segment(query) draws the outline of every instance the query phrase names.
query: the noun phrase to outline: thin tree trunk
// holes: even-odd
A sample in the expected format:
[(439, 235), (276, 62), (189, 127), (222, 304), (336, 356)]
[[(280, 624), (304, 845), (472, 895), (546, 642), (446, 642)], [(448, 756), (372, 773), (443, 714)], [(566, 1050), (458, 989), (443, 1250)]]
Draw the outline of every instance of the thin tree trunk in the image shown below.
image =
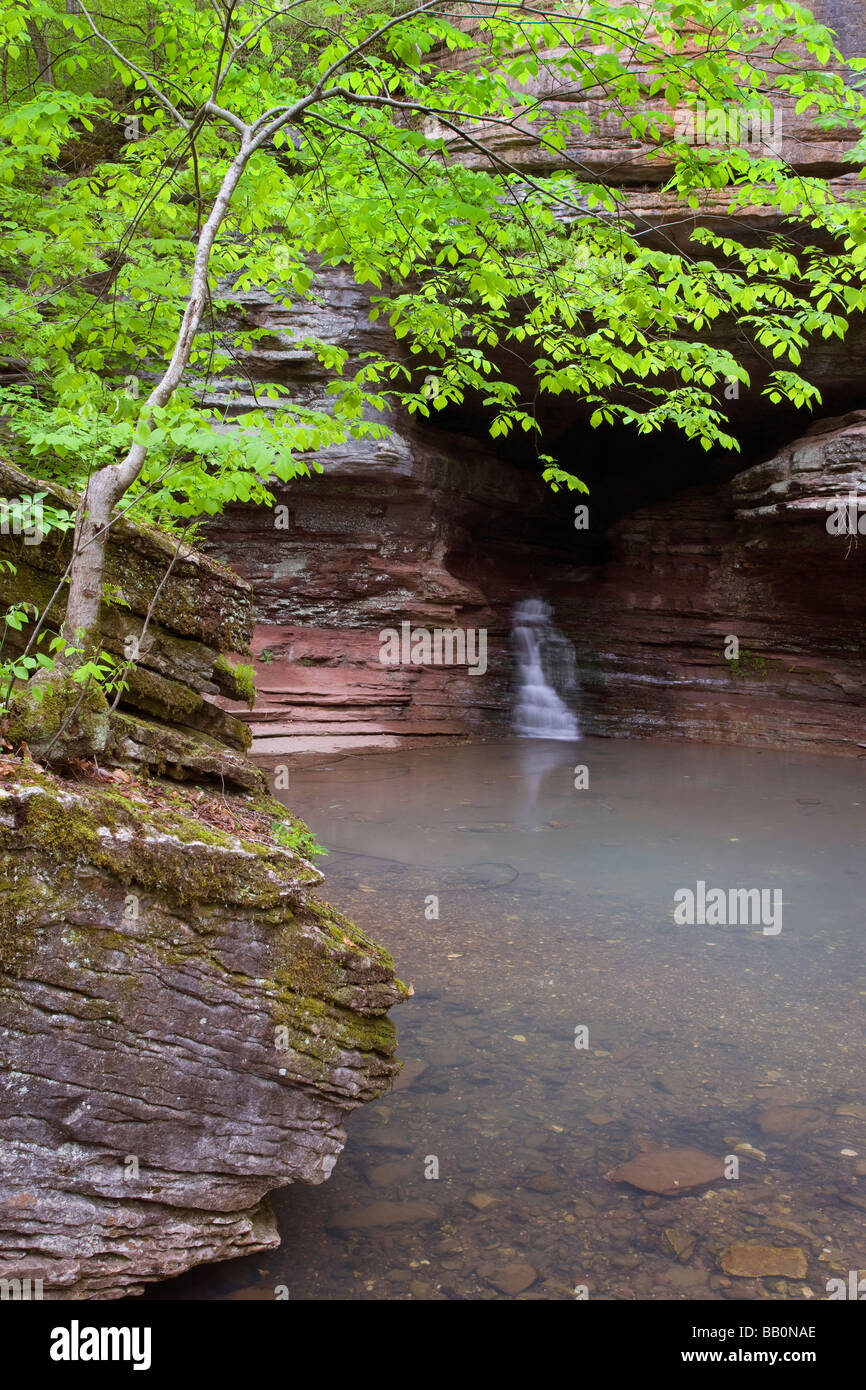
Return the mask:
[(35, 21), (28, 19), (26, 25), (36, 62), (37, 74), (46, 86), (53, 88), (55, 84), (53, 69), (53, 60), (47, 35), (47, 31), (39, 29)]
[[(148, 456), (147, 442), (134, 444), (120, 464), (106, 466), (93, 475), (89, 482), (77, 515), (69, 592), (62, 635), (75, 647), (92, 645), (97, 639), (105, 552), (113, 509), (139, 476)], [(216, 236), (230, 206), (232, 197), (255, 147), (245, 139), (226, 173), (210, 214), (199, 237), (188, 300), (169, 365), (147, 400), (146, 406), (159, 407), (166, 405), (183, 378), (206, 300), (209, 262)]]
[(63, 630), (64, 637), (76, 649), (95, 637), (100, 609), (105, 549), (112, 512), (116, 502), (115, 494), (116, 488), (111, 468), (101, 470), (91, 478), (78, 509), (74, 542), (74, 556), (70, 573), (70, 587)]

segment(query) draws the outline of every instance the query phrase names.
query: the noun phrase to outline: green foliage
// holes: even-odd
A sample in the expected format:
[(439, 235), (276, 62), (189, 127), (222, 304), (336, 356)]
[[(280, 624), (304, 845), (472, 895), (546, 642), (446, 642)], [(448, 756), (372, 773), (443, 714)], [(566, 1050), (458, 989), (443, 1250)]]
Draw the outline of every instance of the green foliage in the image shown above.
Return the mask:
[(128, 664), (120, 661), (104, 650), (100, 650), (97, 654), (88, 656), (84, 650), (67, 646), (64, 651), (64, 657), (80, 656), (85, 658), (74, 665), (71, 678), (78, 683), (98, 686), (107, 695), (112, 695), (127, 688), (125, 680)]
[(255, 707), (257, 696), (254, 667), (250, 664), (238, 663), (234, 668), (234, 675), (238, 688), (245, 699), (250, 709)]
[(733, 678), (755, 678), (764, 679), (768, 673), (768, 659), (742, 647), (737, 658), (728, 661), (729, 674)]
[(257, 695), (255, 680), (255, 672), (252, 664), (234, 663), (227, 658), (221, 655), (215, 664), (215, 674), (223, 677), (235, 698), (245, 699), (250, 709), (255, 707)]
[(328, 854), (330, 852), (318, 842), (314, 834), (300, 821), (287, 820), (282, 822), (274, 822), (272, 829), (275, 841), (281, 846), (308, 859)]
[[(0, 719), (8, 713), (17, 683), (29, 683), (38, 672), (55, 672), (61, 659), (70, 669), (70, 681), (87, 688), (98, 688), (106, 698), (126, 689), (127, 663), (122, 663), (104, 650), (93, 653), (69, 643), (60, 636), (50, 636), (46, 628), (36, 634), (33, 652), (30, 645), (19, 655), (4, 657), (2, 653), (3, 639), (0, 639)], [(37, 621), (40, 616), (35, 604), (21, 603), (8, 608), (3, 620), (6, 627), (21, 632), (26, 625)], [(42, 697), (42, 687), (37, 683), (32, 686), (32, 698), (37, 704)], [(34, 649), (45, 640), (51, 655)]]
[[(61, 636), (53, 636), (40, 622), (41, 614), (35, 603), (24, 601), (8, 605), (0, 627), (0, 720), (8, 715), (16, 684), (29, 682), (38, 672), (54, 672), (57, 658), (69, 646)], [(75, 521), (67, 510), (44, 502), (47, 493), (38, 492), (28, 496), (1, 500), (5, 511), (4, 520), (13, 534), (24, 534), (26, 545), (28, 536), (36, 527), (41, 542), (53, 531), (61, 535), (73, 527)], [(91, 668), (84, 677), (77, 673), (75, 679), (94, 679), (106, 690), (111, 689), (111, 682), (117, 678), (112, 658), (102, 653), (97, 664), (90, 663)], [(26, 634), (27, 629), (33, 627), (33, 633), (21, 652), (3, 652), (9, 632)], [(14, 576), (19, 572), (13, 560), (0, 557), (0, 570)], [(35, 698), (39, 700), (38, 689), (34, 686)], [(48, 651), (37, 649), (44, 645)]]
[[(0, 718), (7, 712), (10, 696), (16, 682), (29, 680), (38, 670), (53, 670), (55, 663), (44, 651), (25, 651), (17, 655), (4, 655), (3, 648), (8, 631), (22, 632), (26, 626), (38, 620), (39, 614), (37, 606), (27, 601), (9, 606), (3, 616), (3, 629), (0, 637)], [(4, 562), (8, 572), (16, 573), (16, 567), (10, 562)], [(43, 631), (36, 637), (37, 644), (47, 636)]]
[(552, 464), (545, 468), (542, 475), (544, 480), (549, 483), (552, 491), (557, 492), (563, 486), (570, 491), (579, 491), (587, 494), (590, 490), (580, 479)]
[[(819, 397), (797, 371), (811, 339), (843, 336), (849, 317), (866, 306), (866, 204), (859, 186), (838, 196), (828, 181), (795, 175), (783, 159), (738, 145), (695, 146), (677, 139), (676, 121), (702, 104), (730, 112), (791, 101), (821, 128), (865, 125), (866, 106), (828, 32), (797, 4), (659, 0), (651, 7), (612, 0), (473, 7), (470, 25), (444, 0), (394, 4), (394, 0), (283, 0), (273, 7), (246, 0), (227, 10), (190, 0), (134, 1), (102, 19), (62, 0), (10, 0), (0, 20), (8, 73), (0, 113), (0, 356), (22, 367), (0, 402), (18, 463), (77, 486), (139, 441), (148, 453), (130, 502), (163, 525), (221, 510), (229, 501), (270, 502), (270, 481), (309, 473), (333, 444), (381, 437), (395, 405), (424, 417), (470, 400), (489, 412), (491, 437), (537, 432), (534, 409), (510, 363), (529, 361), (538, 394), (569, 395), (589, 405), (596, 429), (619, 421), (644, 434), (672, 426), (704, 448), (734, 449), (722, 398), (725, 382), (749, 379), (737, 357), (706, 340), (721, 322), (777, 365), (765, 390), (770, 400), (808, 406)], [(345, 352), (297, 334), (292, 346), (315, 354), (333, 378), (330, 408), (312, 410), (280, 389), (241, 383), (240, 357), (264, 332), (229, 312), (232, 297), (261, 286), (288, 309), (318, 296), (315, 262), (345, 266), (373, 291), (373, 311), (410, 350), (411, 370), (384, 351), (348, 372)], [(688, 249), (647, 244), (616, 194), (585, 174), (570, 150), (606, 119), (669, 163), (674, 222), (722, 191), (732, 210), (760, 207), (778, 215), (786, 234), (759, 248), (698, 228)], [(261, 138), (220, 227), (210, 261), (209, 298), (184, 380), (164, 405), (145, 404), (173, 351), (201, 231), (245, 130)], [(547, 175), (484, 156), (483, 143), (519, 130), (558, 168)], [(585, 93), (585, 104), (541, 103), (530, 94), (535, 81)], [(556, 460), (542, 460), (552, 486), (581, 486)], [(53, 61), (39, 75), (34, 31)]]

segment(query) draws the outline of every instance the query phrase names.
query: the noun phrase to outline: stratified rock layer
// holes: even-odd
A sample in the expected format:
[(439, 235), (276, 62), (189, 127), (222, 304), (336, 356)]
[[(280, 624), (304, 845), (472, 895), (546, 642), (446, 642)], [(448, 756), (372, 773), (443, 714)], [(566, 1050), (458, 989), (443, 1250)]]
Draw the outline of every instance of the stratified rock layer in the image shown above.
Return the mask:
[(560, 620), (576, 643), (583, 688), (582, 711), (584, 732), (605, 735), (686, 737), (751, 745), (807, 749), (860, 756), (866, 743), (863, 718), (866, 701), (866, 654), (864, 648), (866, 536), (856, 534), (857, 518), (866, 518), (866, 411), (822, 422), (768, 462), (747, 470), (724, 485), (698, 489), (626, 517), (611, 530), (613, 558), (561, 602)]
[[(512, 608), (519, 599), (545, 597), (578, 648), (583, 691), (577, 712), (584, 732), (608, 735), (683, 737), (849, 753), (860, 751), (865, 664), (858, 648), (864, 612), (861, 552), (825, 532), (826, 504), (863, 480), (864, 454), (856, 423), (777, 453), (779, 443), (802, 430), (793, 407), (772, 408), (762, 391), (776, 363), (728, 320), (706, 327), (713, 344), (732, 350), (750, 374), (750, 384), (722, 403), (748, 453), (706, 458), (674, 435), (626, 454), (623, 433), (587, 428), (588, 411), (568, 396), (539, 395), (531, 368), (509, 347), (507, 369), (538, 407), (545, 453), (593, 484), (589, 499), (545, 491), (537, 459), (511, 439), (492, 446), (479, 400), (436, 413), (430, 422), (394, 416), (391, 439), (355, 441), (322, 456), (323, 475), (273, 487), (284, 525), (263, 509), (233, 508), (211, 528), (211, 548), (249, 580), (255, 592), (259, 699), (251, 720), (256, 749), (263, 754), (392, 746), (402, 737), (505, 732), (509, 726)], [(705, 190), (692, 209), (662, 187), (672, 167), (614, 119), (600, 120), (599, 93), (554, 78), (542, 62), (525, 92), (553, 115), (590, 115), (590, 129), (576, 123), (562, 153), (540, 150), (527, 125), (485, 131), (499, 155), (521, 171), (546, 174), (565, 164), (617, 190), (618, 212), (648, 244), (693, 255), (698, 225), (756, 247), (789, 228), (775, 208), (732, 204), (731, 189)], [(256, 383), (275, 381), (304, 406), (327, 406), (327, 377), (304, 337), (337, 344), (347, 353), (347, 375), (371, 351), (414, 360), (389, 334), (386, 313), (371, 321), (369, 296), (343, 268), (317, 266), (314, 302), (287, 304), (254, 287), (235, 296), (238, 322), (264, 333), (239, 351), (247, 375), (212, 391), (215, 405), (251, 405)], [(823, 129), (786, 99), (777, 102), (771, 135), (795, 172), (826, 176), (841, 199), (858, 187), (851, 129)], [(381, 633), (406, 621), (417, 627), (483, 629), (488, 639), (487, 671), (474, 678), (466, 668), (382, 664)], [(862, 400), (864, 317), (855, 314), (845, 340), (816, 336), (803, 353), (802, 374), (820, 389), (829, 414)], [(843, 29), (847, 52), (859, 52), (865, 30), (837, 0), (821, 0), (817, 12)], [(454, 135), (450, 155), (472, 165), (478, 161), (470, 143)], [(589, 500), (589, 530), (575, 530), (572, 505)], [(740, 657), (728, 660), (729, 636), (739, 642)], [(443, 63), (462, 63), (461, 54), (440, 54)], [(804, 226), (794, 233), (809, 243), (814, 233)]]
[[(113, 523), (106, 549), (105, 596), (99, 619), (103, 646), (119, 663), (124, 676), (105, 753), (113, 761), (178, 778), (211, 777), (251, 789), (262, 780), (241, 755), (251, 741), (245, 724), (213, 701), (232, 684), (232, 666), (223, 653), (247, 651), (252, 629), (252, 591), (247, 583), (224, 566), (152, 528), (119, 516)], [(0, 605), (25, 604), (45, 615), (46, 634), (58, 631), (64, 615), (64, 588), (57, 588), (71, 557), (72, 532), (49, 531), (40, 538), (4, 525), (0, 532)], [(0, 458), (0, 491), (6, 498), (42, 495), (49, 505), (73, 515), (80, 499), (65, 487), (33, 479)], [(35, 625), (28, 619), (20, 630), (6, 628), (6, 651), (21, 651), (30, 640)], [(14, 744), (34, 741), (20, 710), (9, 731)], [(60, 742), (52, 748), (54, 762), (77, 752)]]
[[(322, 877), (306, 859), (267, 840), (208, 828), (181, 794), (75, 785), (6, 764), (0, 813), (0, 1279), (42, 1279), (45, 1298), (118, 1297), (198, 1264), (275, 1246), (279, 1242), (265, 1194), (290, 1182), (320, 1183), (328, 1176), (344, 1143), (343, 1118), (355, 1106), (382, 1093), (396, 1072), (394, 1025), (383, 1015), (405, 995), (387, 955), (311, 893)], [(243, 825), (284, 811), (272, 802), (232, 802)]]
[[(399, 736), (438, 736), (486, 732), (507, 722), (511, 680), (509, 640), (512, 604), (525, 594), (525, 586), (550, 575), (556, 559), (569, 574), (568, 508), (557, 504), (542, 481), (491, 459), (470, 440), (462, 440), (459, 460), (448, 454), (437, 441), (399, 436), (390, 443), (394, 470), (382, 477), (383, 455), (325, 462), (325, 474), (293, 486), (275, 488), (280, 505), (289, 507), (290, 528), (275, 529), (273, 513), (261, 508), (232, 508), (212, 531), (220, 553), (238, 565), (254, 589), (258, 620), (253, 640), (258, 698), (251, 720), (257, 753), (277, 754), (328, 742), (333, 747), (349, 748)], [(382, 633), (405, 622), (426, 630), (484, 630), (487, 668), (473, 675), (471, 665), (390, 665), (382, 662)], [(249, 717), (239, 702), (230, 706), (238, 716)]]
[[(398, 737), (493, 733), (508, 729), (511, 683), (510, 629), (514, 602), (531, 594), (546, 597), (577, 650), (581, 692), (577, 710), (583, 733), (610, 736), (687, 738), (858, 755), (862, 751), (866, 658), (861, 645), (866, 605), (863, 536), (831, 533), (827, 522), (854, 497), (866, 504), (866, 411), (823, 422), (770, 459), (727, 480), (694, 488), (621, 517), (606, 531), (607, 557), (601, 558), (598, 535), (570, 528), (573, 499), (551, 496), (531, 477), (464, 439), (457, 458), (423, 434), (400, 437), (401, 460), (388, 466), (382, 455), (335, 460), (314, 480), (279, 490), (292, 524), (280, 532), (267, 510), (231, 509), (213, 539), (221, 555), (241, 567), (255, 589), (258, 702), (252, 720), (257, 751), (277, 756), (307, 749), (394, 745)], [(487, 672), (473, 677), (467, 667), (385, 666), (380, 659), (382, 632), (404, 621), (420, 627), (483, 629), (488, 636)]]

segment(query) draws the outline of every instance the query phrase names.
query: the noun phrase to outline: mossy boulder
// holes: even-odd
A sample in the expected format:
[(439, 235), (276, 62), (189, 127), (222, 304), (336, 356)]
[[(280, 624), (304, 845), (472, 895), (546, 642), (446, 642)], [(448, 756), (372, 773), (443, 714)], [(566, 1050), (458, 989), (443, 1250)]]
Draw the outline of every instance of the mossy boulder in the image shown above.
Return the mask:
[(273, 1247), (278, 1240), (266, 1193), (290, 1181), (320, 1183), (330, 1174), (344, 1142), (343, 1120), (353, 1106), (382, 1094), (399, 1069), (389, 1008), (406, 996), (387, 953), (315, 895), (322, 874), (306, 858), (274, 842), (272, 829), (286, 809), (265, 795), (219, 798), (219, 809), (234, 828), (217, 826), (186, 791), (147, 780), (114, 786), (64, 780), (22, 762), (0, 784), (0, 1060), (16, 1084), (0, 1092), (0, 1159), (5, 1173), (4, 1248), (0, 1253), (0, 1278), (41, 1277), (47, 1298), (115, 1298), (197, 1264)]
[(179, 781), (209, 779), (221, 785), (227, 784), (250, 792), (261, 791), (267, 788), (267, 780), (263, 772), (239, 752), (227, 747), (221, 740), (205, 733), (172, 727), (162, 722), (120, 709), (112, 714), (112, 737), (110, 747), (113, 758), (126, 767), (145, 767), (158, 776), (166, 776)]
[[(209, 775), (251, 788), (257, 775), (235, 756), (248, 750), (253, 738), (248, 724), (215, 702), (221, 692), (252, 706), (256, 697), (251, 667), (220, 655), (220, 651), (246, 652), (252, 630), (252, 589), (224, 566), (148, 526), (123, 518), (113, 525), (107, 547), (98, 647), (114, 658), (123, 673), (123, 687), (108, 729), (104, 696), (91, 686), (85, 696), (63, 673), (17, 693), (9, 733), (16, 748), (25, 743), (35, 755), (56, 765), (125, 748), (120, 759), (139, 762), (179, 778)], [(20, 655), (31, 641), (36, 614), (43, 624), (43, 634), (57, 633), (63, 620), (65, 599), (61, 578), (69, 559), (70, 534), (57, 532), (30, 546), (25, 535), (0, 534), (0, 606), (27, 605), (32, 616), (19, 628), (6, 629), (6, 654)], [(0, 489), (9, 495), (43, 493), (51, 504), (74, 511), (78, 499), (65, 488), (33, 479), (0, 458)]]
[[(195, 639), (220, 651), (247, 651), (253, 631), (252, 587), (224, 565), (151, 526), (119, 515), (113, 524), (107, 545), (104, 585), (113, 602), (139, 615), (150, 613), (156, 622), (182, 637)], [(27, 546), (25, 536), (0, 535), (0, 553), (43, 574), (60, 578), (70, 559), (73, 539), (71, 530), (64, 535), (51, 533), (42, 544)], [(33, 479), (5, 460), (0, 459), (0, 494), (10, 497), (42, 493), (48, 503), (74, 514), (80, 499), (76, 493), (51, 481)]]
[(209, 701), (185, 683), (160, 675), (141, 666), (129, 668), (122, 704), (158, 718), (168, 725), (196, 729), (216, 737), (223, 743), (244, 751), (250, 747), (252, 735), (248, 725)]
[(72, 673), (60, 667), (53, 672), (47, 672), (18, 690), (13, 699), (8, 722), (7, 737), (14, 747), (25, 744), (36, 759), (49, 758), (54, 764), (97, 755), (107, 749), (110, 733), (110, 716), (107, 698), (98, 684), (77, 681)]

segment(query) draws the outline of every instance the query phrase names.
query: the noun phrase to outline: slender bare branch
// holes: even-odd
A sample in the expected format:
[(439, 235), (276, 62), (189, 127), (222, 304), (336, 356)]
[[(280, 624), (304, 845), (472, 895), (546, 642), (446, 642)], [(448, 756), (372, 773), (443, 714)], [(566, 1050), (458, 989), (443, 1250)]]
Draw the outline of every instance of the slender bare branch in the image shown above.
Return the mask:
[(79, 10), (85, 17), (95, 37), (127, 67), (144, 80), (148, 88), (154, 96), (165, 108), (186, 132), (190, 129), (191, 122), (187, 121), (147, 72), (140, 68), (118, 49), (96, 26), (83, 0), (78, 0)]

